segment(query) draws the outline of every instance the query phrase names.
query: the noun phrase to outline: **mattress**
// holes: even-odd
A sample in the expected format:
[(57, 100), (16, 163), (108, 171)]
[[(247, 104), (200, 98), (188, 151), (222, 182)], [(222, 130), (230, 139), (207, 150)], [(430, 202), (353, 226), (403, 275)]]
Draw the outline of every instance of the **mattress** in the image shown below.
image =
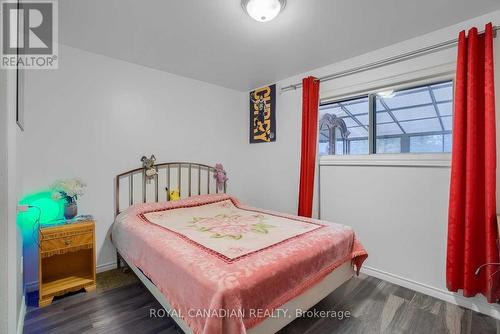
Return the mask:
[(112, 241), (124, 258), (138, 268), (152, 281), (174, 308), (177, 316), (181, 317), (195, 333), (243, 333), (267, 318), (273, 311), (319, 282), (336, 268), (347, 261), (352, 261), (358, 271), (367, 254), (350, 227), (248, 207), (226, 194), (191, 197), (181, 201), (139, 204), (132, 206), (118, 215), (112, 228)]

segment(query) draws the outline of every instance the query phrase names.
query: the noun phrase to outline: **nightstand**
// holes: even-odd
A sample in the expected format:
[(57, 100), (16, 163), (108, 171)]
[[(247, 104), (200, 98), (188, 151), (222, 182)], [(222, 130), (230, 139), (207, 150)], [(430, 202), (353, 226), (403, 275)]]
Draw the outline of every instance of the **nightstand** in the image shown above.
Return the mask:
[(69, 223), (52, 227), (40, 228), (39, 231), (39, 307), (43, 307), (51, 304), (54, 297), (69, 292), (79, 290), (83, 288), (87, 291), (92, 291), (96, 289), (95, 268), (95, 226), (94, 221), (84, 221), (75, 223)]

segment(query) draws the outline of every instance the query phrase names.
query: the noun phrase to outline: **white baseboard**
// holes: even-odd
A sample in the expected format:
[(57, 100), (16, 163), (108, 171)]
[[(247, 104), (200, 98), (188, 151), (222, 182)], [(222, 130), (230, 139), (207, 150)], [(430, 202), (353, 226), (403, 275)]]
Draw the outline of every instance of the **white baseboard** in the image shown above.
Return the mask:
[[(103, 264), (101, 264), (96, 266), (96, 273), (99, 273), (115, 269), (117, 268), (116, 263), (115, 261)], [(25, 291), (27, 292), (31, 292), (36, 291), (39, 289), (38, 285), (38, 281), (34, 281), (32, 282), (26, 283), (25, 287)]]
[(457, 305), (485, 314), (497, 319), (500, 320), (500, 305), (487, 303), (485, 299), (483, 300), (479, 297), (467, 298), (449, 291), (440, 289), (421, 283), (396, 275), (380, 270), (366, 266), (362, 266), (361, 272), (369, 276), (372, 276), (401, 286), (436, 298)]
[(23, 334), (25, 315), (26, 317), (26, 304), (25, 297), (23, 296), (19, 313), (18, 319), (17, 330), (17, 334)]
[(96, 272), (99, 273), (115, 269), (117, 268), (116, 261), (115, 261), (103, 264), (101, 264), (96, 266)]

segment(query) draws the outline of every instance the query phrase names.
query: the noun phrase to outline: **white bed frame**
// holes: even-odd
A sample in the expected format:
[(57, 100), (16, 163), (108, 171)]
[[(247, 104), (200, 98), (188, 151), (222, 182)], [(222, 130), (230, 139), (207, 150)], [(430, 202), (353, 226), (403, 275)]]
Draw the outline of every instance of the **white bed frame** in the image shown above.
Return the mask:
[[(353, 277), (354, 273), (353, 265), (351, 261), (346, 261), (330, 273), (321, 281), (300, 295), (290, 300), (279, 308), (281, 313), (275, 313), (255, 326), (246, 331), (250, 334), (266, 334), (275, 333), (298, 317), (296, 310), (304, 311), (308, 310), (331, 293), (341, 285)], [(192, 194), (191, 178), (194, 170), (197, 175), (198, 183), (197, 193), (201, 194), (201, 170), (206, 169), (207, 173), (206, 182), (207, 180), (206, 192), (210, 194), (210, 173), (214, 171), (214, 167), (196, 163), (178, 162), (154, 165), (158, 173), (163, 167), (167, 175), (167, 186), (170, 190), (170, 169), (174, 166), (177, 170), (177, 184), (179, 191), (181, 187), (181, 183), (182, 167), (188, 168), (188, 173), (183, 173), (188, 175), (188, 197)], [(126, 263), (166, 311), (169, 316), (174, 320), (185, 333), (193, 333), (192, 330), (182, 318), (178, 317), (167, 298), (159, 290), (142, 272), (139, 268), (135, 266), (117, 251), (117, 266), (120, 267), (120, 259)], [(144, 168), (139, 168), (118, 175), (116, 178), (115, 198), (116, 208), (116, 215), (120, 214), (120, 180), (126, 177), (129, 181), (129, 198), (128, 205), (134, 204), (134, 196), (133, 179), (135, 174), (142, 174), (142, 198), (143, 202), (147, 202), (146, 193), (147, 189), (146, 174)], [(154, 176), (155, 201), (158, 202), (158, 193), (159, 185), (158, 176)], [(224, 182), (223, 191), (226, 192), (226, 185)], [(288, 316), (277, 316), (280, 315), (286, 314)]]

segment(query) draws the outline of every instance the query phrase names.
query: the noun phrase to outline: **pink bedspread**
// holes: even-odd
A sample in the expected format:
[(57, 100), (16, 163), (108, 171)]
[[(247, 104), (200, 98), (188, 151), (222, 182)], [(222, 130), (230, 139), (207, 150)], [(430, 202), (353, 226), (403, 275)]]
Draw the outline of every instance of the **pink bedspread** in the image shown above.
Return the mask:
[(112, 240), (124, 258), (142, 270), (159, 289), (175, 309), (195, 333), (242, 333), (265, 319), (271, 311), (304, 292), (346, 261), (352, 261), (358, 271), (367, 254), (349, 227), (331, 223), (246, 207), (233, 198), (224, 194), (193, 197), (179, 201), (133, 205), (117, 217), (112, 229)]

